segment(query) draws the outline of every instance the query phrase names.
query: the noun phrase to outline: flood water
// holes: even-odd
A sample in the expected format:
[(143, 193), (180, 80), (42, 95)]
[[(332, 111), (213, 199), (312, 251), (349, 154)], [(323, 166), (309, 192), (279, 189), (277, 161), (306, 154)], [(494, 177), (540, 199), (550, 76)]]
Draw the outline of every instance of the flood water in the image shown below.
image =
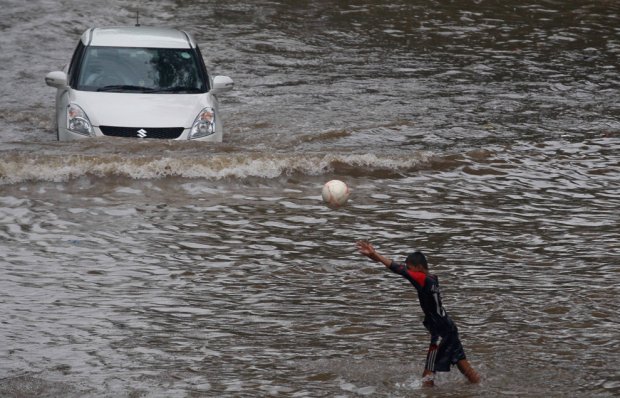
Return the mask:
[[(54, 90), (45, 85), (43, 76), (67, 63), (81, 33), (90, 26), (134, 25), (135, 1), (0, 0), (0, 396), (5, 397), (388, 397), (620, 397), (620, 5), (617, 1), (491, 0), (435, 1), (220, 0), (143, 2), (141, 25), (178, 27), (194, 34), (211, 73), (232, 76), (236, 90), (220, 98), (226, 136), (222, 144), (106, 139), (58, 144), (53, 127)], [(428, 342), (414, 288), (355, 252), (356, 239), (369, 239), (390, 258), (402, 259), (415, 248), (424, 251), (441, 282), (444, 305), (459, 327), (467, 357), (483, 378), (481, 385), (469, 385), (457, 370), (437, 376), (437, 388), (422, 388), (421, 378)], [(335, 177), (348, 183), (353, 193), (347, 207), (334, 212), (320, 203), (321, 184)]]

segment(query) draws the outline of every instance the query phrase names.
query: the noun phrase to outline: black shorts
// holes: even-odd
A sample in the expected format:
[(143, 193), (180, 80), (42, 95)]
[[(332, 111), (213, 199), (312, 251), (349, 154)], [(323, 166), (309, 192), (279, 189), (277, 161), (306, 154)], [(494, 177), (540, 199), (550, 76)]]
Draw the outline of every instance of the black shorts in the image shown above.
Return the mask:
[(427, 354), (425, 369), (434, 372), (446, 372), (450, 371), (450, 367), (461, 360), (466, 359), (465, 353), (457, 331), (453, 331), (445, 336), (441, 337), (438, 345), (432, 343)]

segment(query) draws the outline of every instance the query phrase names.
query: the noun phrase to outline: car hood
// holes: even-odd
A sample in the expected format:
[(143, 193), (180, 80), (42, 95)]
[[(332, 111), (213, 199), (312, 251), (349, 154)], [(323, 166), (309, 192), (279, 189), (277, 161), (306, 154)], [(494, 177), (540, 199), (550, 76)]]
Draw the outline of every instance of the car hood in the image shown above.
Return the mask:
[(72, 102), (80, 106), (88, 116), (93, 126), (144, 127), (179, 127), (190, 128), (198, 114), (204, 107), (212, 106), (209, 94), (154, 94), (132, 93), (112, 93), (73, 91)]

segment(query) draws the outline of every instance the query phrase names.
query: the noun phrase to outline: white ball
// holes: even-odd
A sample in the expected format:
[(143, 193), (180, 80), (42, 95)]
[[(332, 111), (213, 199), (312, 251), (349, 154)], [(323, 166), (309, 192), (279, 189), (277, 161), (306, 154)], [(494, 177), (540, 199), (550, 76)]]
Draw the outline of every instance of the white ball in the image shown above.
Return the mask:
[(347, 185), (343, 182), (339, 180), (331, 180), (326, 183), (323, 187), (322, 192), (322, 197), (327, 206), (333, 209), (336, 209), (346, 204), (350, 195), (350, 191)]

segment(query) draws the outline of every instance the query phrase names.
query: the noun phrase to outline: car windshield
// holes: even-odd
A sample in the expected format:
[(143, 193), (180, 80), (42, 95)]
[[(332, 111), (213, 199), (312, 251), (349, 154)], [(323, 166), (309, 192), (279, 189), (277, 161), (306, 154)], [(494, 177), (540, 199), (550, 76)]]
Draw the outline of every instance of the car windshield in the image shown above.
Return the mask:
[(91, 46), (86, 48), (77, 79), (77, 90), (88, 91), (159, 93), (198, 93), (207, 91), (196, 53), (189, 49), (151, 48), (105, 47)]

